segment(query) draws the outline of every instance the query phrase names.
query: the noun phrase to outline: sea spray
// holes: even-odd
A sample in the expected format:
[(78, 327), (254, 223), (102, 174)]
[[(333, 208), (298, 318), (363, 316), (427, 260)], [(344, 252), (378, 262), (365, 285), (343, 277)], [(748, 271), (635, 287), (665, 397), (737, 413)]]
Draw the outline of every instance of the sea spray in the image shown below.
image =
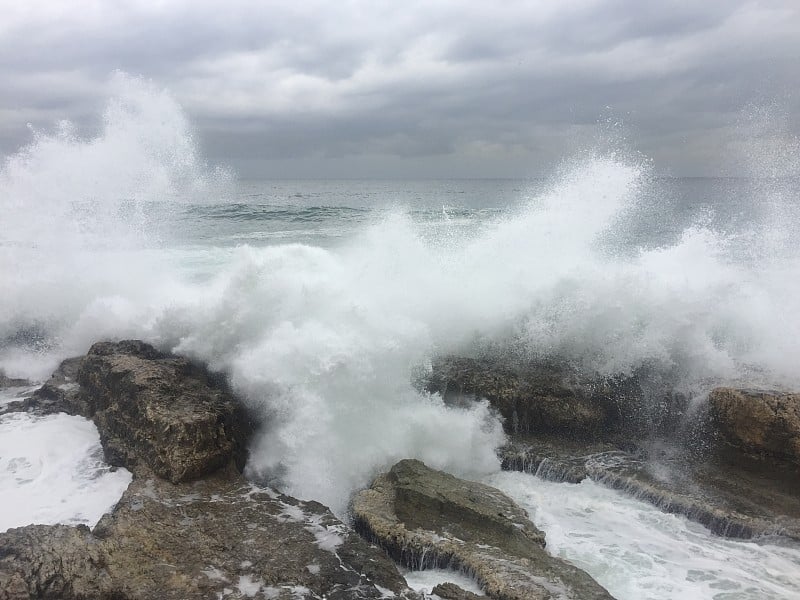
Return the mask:
[[(558, 358), (600, 374), (628, 373), (647, 363), (692, 390), (723, 382), (799, 385), (794, 357), (800, 355), (800, 294), (797, 289), (798, 251), (784, 245), (782, 253), (759, 251), (776, 226), (792, 229), (796, 221), (740, 221), (746, 228), (734, 231), (719, 227), (713, 213), (692, 218), (667, 241), (653, 242), (657, 235), (631, 245), (624, 235), (633, 222), (642, 231), (657, 231), (659, 223), (635, 223), (641, 208), (662, 193), (647, 164), (612, 152), (587, 152), (568, 162), (546, 185), (522, 192), (517, 206), (480, 215), (480, 226), (461, 236), (439, 206), (438, 237), (404, 209), (367, 211), (361, 230), (328, 248), (296, 243), (240, 247), (184, 243), (186, 228), (210, 225), (181, 208), (227, 196), (225, 180), (200, 160), (185, 116), (169, 95), (142, 81), (124, 77), (96, 138), (82, 138), (66, 125), (54, 134), (39, 134), (31, 145), (7, 159), (0, 176), (2, 293), (0, 300), (0, 366), (11, 374), (42, 378), (64, 356), (83, 352), (99, 338), (141, 337), (203, 361), (228, 374), (236, 392), (263, 415), (267, 424), (255, 441), (248, 473), (300, 497), (322, 500), (343, 515), (351, 492), (398, 458), (415, 457), (458, 474), (477, 476), (499, 467), (493, 450), (504, 441), (500, 425), (485, 403), (466, 408), (446, 407), (439, 396), (420, 392), (412, 383), (436, 354), (467, 352), (490, 344), (522, 357)], [(740, 201), (742, 212), (763, 199), (755, 194)], [(793, 201), (790, 185), (772, 203)]]
[(117, 72), (108, 83), (113, 93), (102, 116), (98, 135), (83, 138), (69, 121), (60, 121), (52, 132), (34, 130), (32, 142), (4, 160), (0, 174), (0, 351), (5, 368), (39, 379), (55, 366), (59, 356), (84, 352), (95, 337), (110, 337), (141, 334), (144, 320), (173, 294), (172, 286), (179, 280), (174, 270), (164, 266), (166, 249), (180, 234), (176, 230), (176, 206), (219, 200), (229, 186), (230, 176), (224, 169), (208, 169), (198, 154), (188, 119), (170, 94), (149, 82)]

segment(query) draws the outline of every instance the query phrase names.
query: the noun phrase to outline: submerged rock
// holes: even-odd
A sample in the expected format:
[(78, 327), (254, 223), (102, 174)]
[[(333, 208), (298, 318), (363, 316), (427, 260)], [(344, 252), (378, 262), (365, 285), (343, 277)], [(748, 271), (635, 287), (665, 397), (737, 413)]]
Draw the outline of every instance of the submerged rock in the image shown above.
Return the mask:
[(531, 523), (524, 511), (500, 491), (487, 485), (462, 480), (440, 471), (432, 470), (417, 460), (402, 460), (387, 473), (379, 476), (370, 488), (357, 494), (353, 502), (353, 512), (356, 526), (362, 534), (380, 544), (397, 560), (410, 568), (447, 567), (465, 570), (475, 575), (490, 597), (502, 600), (526, 600), (563, 598), (610, 599), (611, 595), (586, 573), (569, 563), (546, 553), (544, 534)]
[(149, 345), (138, 341), (96, 343), (78, 367), (77, 378), (90, 413), (98, 428), (107, 460), (114, 466), (123, 466), (134, 471), (144, 465), (158, 475), (175, 483), (204, 476), (233, 461), (241, 471), (245, 463), (247, 442), (253, 427), (243, 406), (207, 371), (184, 358), (162, 353)]
[(717, 388), (709, 394), (709, 411), (711, 420), (725, 443), (747, 454), (787, 461), (800, 466), (800, 394), (726, 388)]

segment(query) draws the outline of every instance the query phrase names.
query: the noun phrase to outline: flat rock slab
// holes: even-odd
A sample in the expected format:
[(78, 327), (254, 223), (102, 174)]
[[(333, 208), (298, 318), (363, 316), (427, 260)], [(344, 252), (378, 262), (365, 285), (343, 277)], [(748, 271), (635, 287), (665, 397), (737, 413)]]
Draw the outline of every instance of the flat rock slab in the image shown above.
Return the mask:
[(372, 546), (318, 503), (299, 501), (266, 488), (255, 487), (235, 473), (221, 472), (206, 479), (190, 483), (175, 484), (153, 477), (137, 479), (128, 489), (113, 513), (105, 516), (91, 533), (87, 527), (28, 526), (0, 534), (0, 600), (18, 600), (32, 598), (105, 598), (117, 600), (216, 599), (256, 598), (261, 599), (317, 598), (340, 599), (416, 598), (390, 559), (378, 547)]
[(473, 573), (490, 597), (502, 600), (577, 599), (611, 599), (609, 593), (584, 572), (566, 561), (550, 556), (545, 549), (544, 534), (531, 523), (524, 511), (500, 491), (487, 485), (461, 480), (443, 472), (430, 469), (417, 460), (403, 460), (375, 480), (371, 488), (356, 495), (353, 502), (353, 511), (356, 527), (364, 536), (377, 542), (397, 560), (411, 568), (444, 567), (460, 569)]

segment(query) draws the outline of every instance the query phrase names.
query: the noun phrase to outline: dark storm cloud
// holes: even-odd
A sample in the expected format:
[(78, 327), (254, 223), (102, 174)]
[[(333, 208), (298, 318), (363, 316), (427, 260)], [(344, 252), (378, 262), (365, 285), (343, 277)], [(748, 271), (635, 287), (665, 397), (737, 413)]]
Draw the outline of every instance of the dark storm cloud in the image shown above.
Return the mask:
[(171, 90), (195, 124), (208, 157), (242, 167), (244, 174), (281, 174), (268, 166), (271, 160), (293, 174), (312, 176), (322, 160), (334, 160), (345, 176), (349, 165), (379, 165), (390, 174), (395, 160), (409, 166), (422, 159), (432, 169), (440, 162), (446, 176), (508, 174), (512, 164), (520, 176), (532, 174), (593, 137), (611, 121), (624, 121), (631, 132), (631, 145), (651, 156), (662, 171), (677, 173), (717, 173), (729, 168), (721, 148), (735, 135), (743, 109), (776, 98), (797, 127), (798, 100), (789, 95), (799, 84), (800, 8), (794, 1), (641, 2), (637, 0), (481, 3), (431, 2), (264, 3), (218, 2), (34, 3), (0, 2), (0, 149), (8, 153), (28, 139), (27, 121), (42, 127), (64, 117), (90, 129), (108, 92), (109, 73), (116, 69), (143, 76)]

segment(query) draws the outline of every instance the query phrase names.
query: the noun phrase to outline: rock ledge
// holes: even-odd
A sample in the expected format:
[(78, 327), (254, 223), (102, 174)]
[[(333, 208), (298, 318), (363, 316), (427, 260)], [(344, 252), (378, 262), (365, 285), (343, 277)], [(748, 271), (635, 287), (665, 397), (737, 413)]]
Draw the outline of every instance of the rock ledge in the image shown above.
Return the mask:
[(551, 556), (546, 552), (544, 536), (529, 520), (525, 512), (499, 490), (483, 484), (461, 480), (448, 474), (430, 469), (417, 460), (402, 460), (387, 473), (379, 476), (370, 488), (357, 494), (352, 504), (356, 528), (364, 535), (381, 545), (397, 560), (411, 568), (441, 567), (459, 569), (474, 574), (489, 596), (501, 600), (531, 600), (563, 598), (610, 599), (610, 595), (586, 573), (569, 563)]

